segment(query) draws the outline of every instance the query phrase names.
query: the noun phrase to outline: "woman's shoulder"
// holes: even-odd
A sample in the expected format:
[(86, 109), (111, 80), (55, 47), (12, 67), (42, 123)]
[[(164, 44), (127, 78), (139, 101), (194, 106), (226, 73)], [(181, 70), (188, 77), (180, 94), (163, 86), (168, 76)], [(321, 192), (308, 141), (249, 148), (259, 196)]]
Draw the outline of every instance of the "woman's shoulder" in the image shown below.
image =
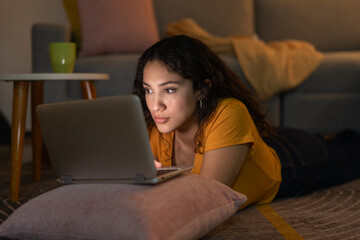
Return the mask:
[(243, 102), (235, 98), (224, 98), (220, 100), (219, 100), (217, 108), (215, 111), (215, 115), (218, 114), (224, 113), (225, 112), (234, 113), (239, 111), (242, 112), (248, 112), (247, 108)]
[(204, 141), (205, 151), (211, 150), (228, 146), (234, 145), (254, 142), (253, 135), (252, 133), (254, 124), (250, 115), (247, 110), (246, 106), (240, 101), (234, 98), (225, 98), (218, 101), (218, 106), (214, 113), (210, 119), (205, 126), (204, 137)]
[(251, 117), (244, 103), (237, 99), (233, 98), (224, 98), (220, 100), (219, 101), (216, 109), (210, 118), (208, 122), (208, 126), (220, 125), (227, 124), (234, 124), (236, 125), (244, 123), (244, 121), (251, 121)]
[(234, 106), (240, 106), (246, 108), (245, 104), (241, 101), (235, 98), (223, 98), (219, 100), (218, 105), (218, 109), (219, 107)]

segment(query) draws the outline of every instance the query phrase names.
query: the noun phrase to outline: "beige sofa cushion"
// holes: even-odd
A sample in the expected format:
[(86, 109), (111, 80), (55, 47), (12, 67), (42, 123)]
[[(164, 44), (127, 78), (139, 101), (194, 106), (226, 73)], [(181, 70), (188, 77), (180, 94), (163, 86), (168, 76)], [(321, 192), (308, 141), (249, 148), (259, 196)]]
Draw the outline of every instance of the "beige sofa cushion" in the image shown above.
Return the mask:
[(191, 18), (210, 33), (215, 35), (224, 36), (235, 35), (233, 34), (251, 36), (255, 33), (254, 24), (254, 0), (176, 0), (154, 0), (155, 13), (157, 20), (161, 37), (164, 37), (165, 27), (172, 21), (177, 21), (183, 18)]
[(256, 24), (256, 29), (260, 38), (266, 41), (276, 40), (280, 40), (288, 38), (298, 39), (308, 41), (315, 45), (318, 50), (325, 51), (356, 50), (360, 50), (360, 32), (359, 30), (360, 16), (359, 12), (360, 8), (360, 0), (317, 0), (310, 1), (288, 0), (255, 0)]

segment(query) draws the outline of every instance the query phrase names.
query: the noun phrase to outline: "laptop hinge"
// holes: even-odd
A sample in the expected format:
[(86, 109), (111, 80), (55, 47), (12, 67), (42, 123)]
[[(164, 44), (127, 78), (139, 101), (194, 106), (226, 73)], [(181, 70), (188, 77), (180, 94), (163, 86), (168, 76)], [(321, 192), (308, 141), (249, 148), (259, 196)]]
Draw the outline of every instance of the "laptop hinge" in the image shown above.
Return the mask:
[(60, 178), (62, 178), (62, 183), (65, 184), (72, 184), (73, 183), (73, 179), (71, 175), (64, 175)]
[(136, 174), (134, 178), (134, 181), (137, 185), (137, 183), (141, 184), (139, 183), (144, 183), (145, 182), (145, 178), (143, 174)]

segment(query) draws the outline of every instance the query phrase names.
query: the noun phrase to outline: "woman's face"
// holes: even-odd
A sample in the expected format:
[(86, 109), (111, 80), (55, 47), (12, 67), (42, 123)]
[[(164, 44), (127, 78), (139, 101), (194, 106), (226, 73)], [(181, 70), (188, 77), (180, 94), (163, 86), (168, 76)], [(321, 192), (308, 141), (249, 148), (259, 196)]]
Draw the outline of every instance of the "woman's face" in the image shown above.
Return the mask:
[(169, 72), (165, 65), (158, 61), (153, 61), (146, 64), (143, 73), (143, 86), (145, 90), (145, 98), (147, 106), (159, 131), (163, 133), (169, 133), (175, 130), (181, 131), (185, 131), (193, 127), (195, 123), (194, 118), (194, 114), (199, 96), (199, 91), (194, 92), (192, 81), (185, 79), (174, 73)]

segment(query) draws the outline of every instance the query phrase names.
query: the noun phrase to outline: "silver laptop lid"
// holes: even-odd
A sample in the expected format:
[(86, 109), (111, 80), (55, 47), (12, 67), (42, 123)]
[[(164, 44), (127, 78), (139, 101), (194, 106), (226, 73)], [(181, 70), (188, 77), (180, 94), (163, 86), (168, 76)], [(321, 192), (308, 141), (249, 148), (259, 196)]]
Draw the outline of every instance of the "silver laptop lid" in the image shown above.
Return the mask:
[(150, 147), (148, 134), (142, 110), (140, 99), (134, 95), (127, 95), (125, 96), (99, 98), (92, 100), (81, 100), (69, 102), (39, 105), (36, 110), (38, 115), (44, 141), (46, 146), (54, 169), (58, 176), (69, 175), (75, 179), (129, 179), (134, 178), (137, 174), (142, 174), (146, 177), (154, 177), (157, 173), (153, 162), (154, 158)]

